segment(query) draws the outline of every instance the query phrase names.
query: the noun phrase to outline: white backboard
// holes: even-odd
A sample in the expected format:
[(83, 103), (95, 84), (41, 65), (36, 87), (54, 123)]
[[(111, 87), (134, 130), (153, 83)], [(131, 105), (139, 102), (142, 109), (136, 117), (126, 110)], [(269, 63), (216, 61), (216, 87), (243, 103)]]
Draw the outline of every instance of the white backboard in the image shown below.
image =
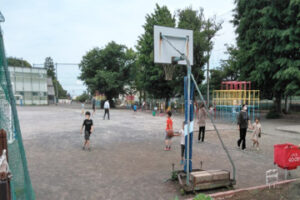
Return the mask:
[[(167, 41), (167, 40), (177, 49), (181, 52), (185, 54), (189, 60), (191, 65), (193, 65), (193, 31), (191, 30), (182, 29), (174, 28), (159, 26), (155, 25), (154, 28), (154, 62), (156, 63), (167, 64), (171, 64), (172, 62), (172, 57), (179, 57), (180, 55)], [(178, 64), (185, 65), (186, 65), (186, 61), (184, 59), (183, 61), (179, 61)]]

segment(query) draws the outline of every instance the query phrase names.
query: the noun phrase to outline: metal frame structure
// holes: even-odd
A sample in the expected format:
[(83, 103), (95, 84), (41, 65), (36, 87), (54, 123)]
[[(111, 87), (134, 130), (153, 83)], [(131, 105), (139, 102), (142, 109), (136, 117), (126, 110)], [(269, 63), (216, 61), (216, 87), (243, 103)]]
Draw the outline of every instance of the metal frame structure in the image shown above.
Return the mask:
[[(201, 100), (204, 104), (204, 105), (207, 110), (208, 111), (208, 107), (198, 86), (192, 73), (191, 72), (191, 65), (190, 61), (186, 55), (180, 51), (169, 41), (167, 37), (162, 34), (160, 34), (161, 39), (165, 40), (173, 49), (174, 50), (179, 53), (180, 57), (173, 57), (172, 60), (173, 62), (177, 62), (185, 60), (186, 61), (187, 73), (187, 81), (188, 85), (187, 86), (188, 90), (187, 92), (188, 100), (188, 105), (192, 104), (191, 103), (190, 95), (191, 93), (190, 89), (191, 87), (191, 81), (193, 81)], [(211, 121), (220, 141), (223, 148), (232, 166), (233, 172), (233, 182), (235, 182), (236, 171), (234, 162), (233, 161), (231, 157), (227, 148), (226, 147), (214, 122), (213, 116), (208, 112), (208, 115)], [(191, 106), (187, 106), (188, 111), (187, 112), (187, 117), (188, 121), (187, 128), (187, 138), (188, 136), (187, 143), (187, 158), (190, 158), (190, 118), (191, 120), (190, 112)], [(190, 173), (189, 160), (187, 163), (186, 170), (187, 168), (186, 175), (186, 184), (190, 186)]]
[(229, 121), (236, 122), (238, 113), (239, 113), (241, 109), (241, 105), (246, 104), (248, 108), (248, 114), (250, 118), (254, 122), (255, 118), (260, 116), (259, 108), (260, 102), (260, 91), (258, 90), (214, 90), (213, 93), (213, 103), (216, 109), (216, 117), (220, 119)]
[(221, 84), (221, 90), (225, 89), (226, 90), (251, 90), (251, 81), (223, 81)]

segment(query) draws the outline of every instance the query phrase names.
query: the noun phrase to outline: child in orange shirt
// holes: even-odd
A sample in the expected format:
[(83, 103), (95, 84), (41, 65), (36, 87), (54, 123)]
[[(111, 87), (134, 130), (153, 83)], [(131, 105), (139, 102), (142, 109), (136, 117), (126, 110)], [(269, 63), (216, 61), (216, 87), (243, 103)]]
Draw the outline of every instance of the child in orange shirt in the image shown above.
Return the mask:
[(165, 151), (169, 151), (171, 148), (171, 139), (174, 135), (173, 128), (173, 122), (171, 118), (172, 114), (171, 110), (170, 112), (169, 110), (167, 113), (166, 129), (165, 144)]

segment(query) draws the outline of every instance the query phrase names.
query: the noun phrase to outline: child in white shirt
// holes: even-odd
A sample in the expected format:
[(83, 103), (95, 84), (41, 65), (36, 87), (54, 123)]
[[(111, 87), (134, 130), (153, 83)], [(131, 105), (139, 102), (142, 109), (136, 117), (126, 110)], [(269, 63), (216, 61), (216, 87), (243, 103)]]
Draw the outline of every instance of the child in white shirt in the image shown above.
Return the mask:
[(179, 135), (181, 136), (180, 142), (181, 146), (181, 159), (180, 164), (183, 165), (184, 163), (184, 159), (185, 143), (185, 139), (184, 128), (185, 122), (183, 122), (182, 127), (183, 128), (179, 131)]

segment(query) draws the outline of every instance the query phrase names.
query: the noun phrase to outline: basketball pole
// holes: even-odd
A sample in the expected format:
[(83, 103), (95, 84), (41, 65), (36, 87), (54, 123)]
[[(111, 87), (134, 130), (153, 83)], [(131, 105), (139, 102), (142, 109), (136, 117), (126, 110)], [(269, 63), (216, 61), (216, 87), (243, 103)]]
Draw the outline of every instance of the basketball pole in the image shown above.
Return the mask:
[(190, 97), (191, 89), (190, 91), (191, 81), (191, 68), (190, 63), (186, 56), (184, 56), (187, 63), (187, 73), (188, 89), (187, 93), (188, 97), (188, 117), (187, 115), (188, 122), (187, 133), (188, 131), (187, 148), (187, 173), (186, 184), (189, 185), (190, 185), (190, 166), (190, 133), (190, 106), (191, 102)]
[[(181, 60), (185, 60), (186, 61), (187, 71), (188, 91), (187, 89), (188, 102), (187, 105), (188, 103), (187, 122), (188, 120), (187, 129), (187, 156), (186, 175), (186, 184), (189, 185), (190, 185), (190, 153), (191, 155), (190, 148), (190, 111), (191, 113), (190, 108), (191, 101), (190, 97), (191, 91), (190, 89), (191, 85), (191, 67), (190, 62), (187, 56), (176, 48), (168, 39), (166, 36), (161, 34), (160, 36), (161, 38), (166, 40), (166, 41), (173, 49), (179, 53), (180, 57), (175, 57), (173, 61), (177, 62)], [(179, 37), (177, 38), (182, 38), (188, 40), (190, 39), (187, 37)]]
[[(187, 72), (187, 77), (188, 85), (187, 83), (188, 88), (187, 93), (188, 98), (187, 103), (188, 104), (187, 113), (188, 115), (186, 119), (188, 120), (187, 133), (187, 147), (186, 152), (187, 156), (186, 171), (186, 184), (190, 186), (190, 156), (192, 152), (190, 150), (190, 145), (191, 147), (190, 140), (190, 125), (191, 115), (190, 117), (191, 109), (191, 98), (190, 100), (191, 92), (191, 78), (199, 94), (201, 100), (202, 100), (207, 111), (209, 110), (208, 107), (209, 101), (207, 104), (205, 101), (194, 77), (191, 71), (191, 66), (190, 61), (186, 55), (180, 51), (170, 42), (166, 36), (161, 33), (160, 34), (160, 38), (166, 40), (166, 41), (174, 50), (178, 52), (180, 56), (178, 56), (172, 57), (172, 63), (178, 63), (178, 61), (186, 60)], [(228, 150), (225, 145), (217, 128), (214, 122), (213, 116), (208, 112), (208, 115), (217, 134), (219, 140), (232, 166), (233, 174), (233, 184), (235, 184), (236, 180), (235, 181), (236, 175), (236, 170), (235, 165), (230, 155)], [(174, 36), (177, 38), (189, 40), (189, 37), (180, 37)]]

